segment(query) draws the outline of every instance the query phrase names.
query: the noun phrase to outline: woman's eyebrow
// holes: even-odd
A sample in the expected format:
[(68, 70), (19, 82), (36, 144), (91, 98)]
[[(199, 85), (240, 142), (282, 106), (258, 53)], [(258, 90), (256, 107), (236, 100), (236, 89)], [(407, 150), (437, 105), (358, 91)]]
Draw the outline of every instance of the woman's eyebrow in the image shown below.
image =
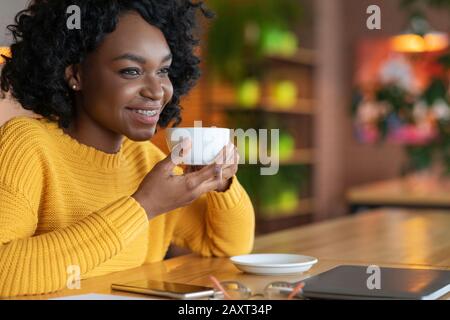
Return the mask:
[(122, 60), (129, 60), (142, 64), (146, 64), (146, 59), (140, 56), (130, 53), (126, 53), (124, 54), (119, 56), (113, 59), (113, 61)]
[[(134, 54), (130, 53), (126, 53), (124, 54), (119, 56), (113, 59), (113, 61), (122, 60), (129, 60), (142, 64), (146, 64), (146, 60), (144, 57)], [(173, 57), (172, 53), (169, 53), (163, 58), (161, 62), (163, 63), (168, 61), (172, 59)]]

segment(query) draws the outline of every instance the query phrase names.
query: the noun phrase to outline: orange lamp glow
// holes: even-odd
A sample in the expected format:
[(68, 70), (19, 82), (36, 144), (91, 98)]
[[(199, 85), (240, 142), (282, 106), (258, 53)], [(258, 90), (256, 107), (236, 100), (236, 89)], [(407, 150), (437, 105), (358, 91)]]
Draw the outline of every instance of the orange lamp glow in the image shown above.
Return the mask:
[(5, 63), (5, 59), (2, 56), (2, 55), (8, 57), (12, 57), (11, 52), (9, 47), (0, 47), (0, 65), (4, 63)]
[(446, 49), (449, 45), (449, 38), (447, 34), (438, 32), (430, 32), (425, 35), (424, 38), (426, 46), (426, 51), (430, 52), (435, 51), (440, 51)]
[(392, 37), (391, 41), (393, 50), (399, 52), (426, 52), (426, 46), (424, 38), (422, 36), (414, 34), (403, 34)]
[(414, 53), (418, 53), (440, 51), (446, 49), (449, 45), (449, 34), (447, 33), (436, 31), (431, 27), (423, 13), (417, 12), (409, 17), (407, 29), (402, 33), (392, 37), (391, 39), (392, 49), (397, 52)]
[(440, 51), (448, 47), (449, 43), (448, 35), (444, 33), (436, 32), (431, 32), (422, 36), (415, 34), (405, 34), (394, 36), (391, 41), (393, 49), (398, 52), (405, 52), (414, 53), (427, 52)]

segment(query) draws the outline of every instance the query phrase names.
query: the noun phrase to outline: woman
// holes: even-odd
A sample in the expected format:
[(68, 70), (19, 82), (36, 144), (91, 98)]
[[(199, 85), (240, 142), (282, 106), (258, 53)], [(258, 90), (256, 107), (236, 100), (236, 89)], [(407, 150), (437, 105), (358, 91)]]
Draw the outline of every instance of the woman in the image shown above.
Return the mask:
[[(39, 114), (43, 118), (16, 117), (0, 127), (0, 297), (54, 292), (67, 286), (68, 268), (79, 267), (83, 279), (163, 260), (170, 244), (185, 247), (204, 256), (226, 256), (247, 253), (252, 249), (254, 234), (254, 211), (248, 196), (235, 177), (238, 162), (236, 150), (231, 143), (220, 155), (231, 154), (234, 160), (231, 164), (205, 166), (174, 175), (175, 164), (148, 140), (154, 135), (157, 125), (165, 127), (173, 121), (178, 124), (180, 120), (180, 98), (192, 88), (199, 75), (199, 59), (192, 53), (198, 41), (194, 38), (195, 15), (198, 10), (209, 15), (202, 5), (180, 0), (163, 1), (151, 0), (36, 0), (30, 7), (17, 15), (14, 25), (9, 26), (16, 42), (12, 45), (12, 58), (8, 59), (2, 71), (1, 89), (10, 92), (25, 108)], [(71, 4), (80, 7), (80, 29), (67, 28), (68, 8)], [(184, 153), (190, 148), (185, 141), (180, 147)]]

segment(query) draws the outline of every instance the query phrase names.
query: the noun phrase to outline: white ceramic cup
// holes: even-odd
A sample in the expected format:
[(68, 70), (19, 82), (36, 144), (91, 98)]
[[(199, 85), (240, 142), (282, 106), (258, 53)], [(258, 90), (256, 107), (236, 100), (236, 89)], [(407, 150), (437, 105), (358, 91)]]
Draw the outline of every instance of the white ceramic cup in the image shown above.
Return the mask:
[(231, 130), (226, 128), (204, 127), (180, 127), (178, 128), (170, 128), (166, 129), (166, 141), (170, 150), (171, 150), (185, 138), (189, 138), (191, 142), (192, 146), (189, 152), (185, 155), (174, 155), (179, 156), (184, 164), (193, 165), (206, 165), (211, 164), (223, 148), (230, 142)]

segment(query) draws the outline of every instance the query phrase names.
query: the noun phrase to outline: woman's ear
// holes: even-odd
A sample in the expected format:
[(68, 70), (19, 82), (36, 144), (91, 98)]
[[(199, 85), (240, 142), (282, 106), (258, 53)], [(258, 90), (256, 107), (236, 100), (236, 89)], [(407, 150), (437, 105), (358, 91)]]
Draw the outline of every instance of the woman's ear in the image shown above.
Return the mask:
[(73, 91), (79, 91), (82, 89), (81, 74), (81, 69), (79, 64), (74, 65), (71, 65), (65, 68), (65, 78), (68, 85)]

